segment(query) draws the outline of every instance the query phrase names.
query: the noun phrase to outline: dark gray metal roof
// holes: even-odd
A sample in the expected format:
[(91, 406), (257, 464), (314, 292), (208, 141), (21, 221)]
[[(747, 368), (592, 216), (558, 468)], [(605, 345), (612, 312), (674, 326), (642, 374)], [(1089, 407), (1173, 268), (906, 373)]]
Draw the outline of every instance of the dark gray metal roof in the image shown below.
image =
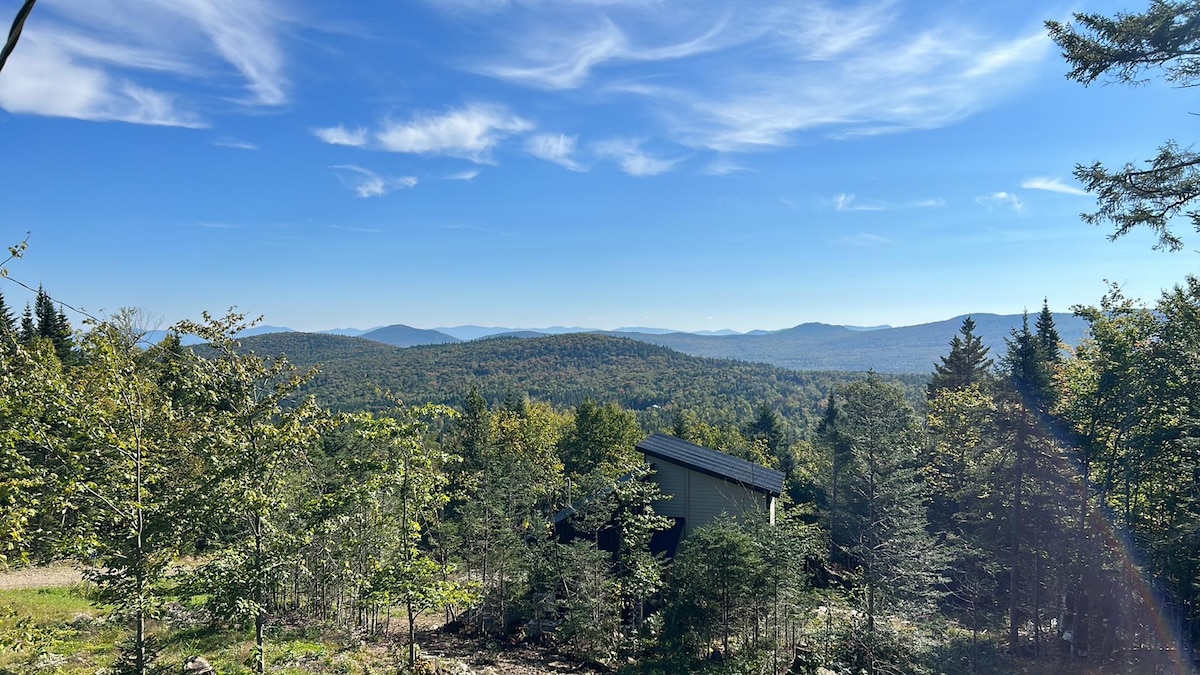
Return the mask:
[(697, 471), (762, 492), (778, 496), (782, 494), (785, 474), (740, 458), (694, 444), (672, 436), (657, 433), (648, 437), (637, 445), (637, 450), (649, 456), (667, 460)]

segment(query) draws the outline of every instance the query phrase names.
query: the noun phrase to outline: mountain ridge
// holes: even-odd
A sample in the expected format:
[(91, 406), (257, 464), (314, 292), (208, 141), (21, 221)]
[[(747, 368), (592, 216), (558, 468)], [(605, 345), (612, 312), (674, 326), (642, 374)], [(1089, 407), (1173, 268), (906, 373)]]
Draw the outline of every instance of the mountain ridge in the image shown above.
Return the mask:
[[(876, 371), (883, 373), (928, 374), (949, 350), (949, 344), (966, 316), (972, 316), (976, 324), (976, 333), (990, 349), (992, 358), (997, 361), (1006, 349), (1005, 342), (1011, 331), (1020, 327), (1023, 315), (999, 315), (988, 312), (957, 316), (942, 321), (899, 327), (860, 327), (808, 322), (779, 330), (713, 334), (672, 331), (655, 332), (595, 331), (588, 329), (553, 334), (594, 334), (625, 338), (669, 348), (693, 356), (764, 363), (794, 370)], [(467, 326), (458, 328), (485, 332), (474, 338), (466, 339), (440, 331), (414, 328), (404, 324), (395, 324), (363, 332), (357, 337), (403, 348), (501, 338), (535, 339), (552, 335), (539, 330), (515, 329), (500, 332), (498, 327)], [(1058, 313), (1053, 316), (1062, 341), (1073, 347), (1084, 337), (1086, 322), (1072, 314)], [(254, 329), (255, 334), (269, 332), (272, 327), (265, 326)], [(543, 330), (571, 330), (560, 326)]]

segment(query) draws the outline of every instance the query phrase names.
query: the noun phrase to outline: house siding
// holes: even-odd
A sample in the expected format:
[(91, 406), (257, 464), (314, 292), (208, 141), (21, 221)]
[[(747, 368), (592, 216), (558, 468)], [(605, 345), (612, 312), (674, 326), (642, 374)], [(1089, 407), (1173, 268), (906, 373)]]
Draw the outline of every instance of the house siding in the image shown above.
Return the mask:
[(651, 476), (663, 493), (675, 495), (673, 499), (654, 503), (655, 511), (661, 515), (685, 518), (685, 536), (696, 529), (714, 521), (724, 513), (735, 518), (748, 513), (762, 513), (774, 524), (774, 497), (688, 468), (660, 458), (654, 458), (653, 463), (656, 472)]
[(658, 485), (661, 492), (666, 495), (674, 495), (671, 499), (658, 501), (653, 504), (656, 513), (666, 516), (678, 518), (688, 518), (687, 508), (688, 502), (688, 476), (691, 472), (685, 467), (663, 460), (653, 460), (652, 465), (655, 471), (650, 478)]

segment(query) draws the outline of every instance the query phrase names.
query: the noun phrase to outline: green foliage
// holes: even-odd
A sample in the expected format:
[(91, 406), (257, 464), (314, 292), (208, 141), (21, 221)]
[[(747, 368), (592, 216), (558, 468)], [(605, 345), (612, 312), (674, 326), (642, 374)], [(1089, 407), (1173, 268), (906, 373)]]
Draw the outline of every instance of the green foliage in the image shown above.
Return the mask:
[(585, 476), (589, 475), (605, 480), (613, 480), (641, 462), (641, 457), (634, 448), (643, 438), (644, 434), (633, 414), (612, 403), (601, 406), (587, 398), (575, 410), (573, 422), (561, 440), (559, 452), (567, 475), (578, 484), (582, 482), (585, 493), (592, 491), (587, 481), (580, 481)]
[[(989, 378), (992, 362), (987, 356), (989, 349), (974, 332), (976, 323), (968, 316), (963, 321), (959, 333), (954, 336), (950, 344), (950, 354), (941, 358), (941, 364), (936, 364), (933, 376), (927, 388), (927, 396), (932, 399), (942, 390), (947, 389), (961, 390), (976, 384), (985, 383)], [(1054, 319), (1050, 316), (1051, 326)]]
[(777, 649), (790, 662), (792, 647), (785, 639), (790, 627), (803, 622), (809, 607), (806, 561), (817, 556), (821, 546), (813, 528), (791, 520), (775, 528), (763, 523), (739, 523), (729, 519), (722, 519), (689, 533), (674, 562), (659, 635), (667, 662), (679, 669), (692, 669), (718, 645), (723, 658), (742, 663), (759, 659), (764, 652), (773, 654), (771, 660), (778, 661)]
[(852, 383), (842, 393), (843, 401), (835, 423), (837, 436), (848, 452), (843, 478), (844, 492), (844, 527), (836, 544), (842, 545), (861, 578), (861, 605), (865, 613), (868, 633), (875, 629), (877, 617), (890, 610), (918, 617), (928, 614), (937, 595), (945, 556), (928, 532), (924, 488), (920, 479), (920, 430), (912, 410), (900, 390), (872, 376), (862, 382)]
[(0, 340), (0, 344), (5, 344), (15, 339), (17, 335), (17, 326), (11, 307), (7, 305), (1, 293), (0, 295)]
[(50, 344), (39, 341), (9, 345), (8, 349), (0, 349), (0, 566), (54, 557), (55, 530), (74, 520), (75, 509), (71, 501), (72, 485), (80, 474), (69, 448), (71, 410), (68, 401), (70, 388), (66, 375)]
[[(1200, 35), (1200, 5), (1193, 0), (1153, 0), (1145, 13), (1118, 13), (1111, 17), (1093, 13), (1076, 13), (1074, 25), (1048, 20), (1046, 27), (1071, 68), (1067, 76), (1086, 85), (1106, 76), (1113, 81), (1137, 85), (1145, 82), (1147, 72), (1160, 71), (1165, 80), (1181, 87), (1193, 86), (1200, 75), (1200, 62), (1197, 57)], [(1200, 194), (1200, 154), (1171, 140), (1160, 146), (1154, 158), (1143, 167), (1130, 162), (1112, 171), (1099, 162), (1076, 166), (1075, 175), (1089, 192), (1097, 194), (1098, 210), (1081, 216), (1087, 222), (1113, 224), (1112, 240), (1139, 228), (1146, 228), (1158, 235), (1157, 249), (1180, 250), (1184, 244), (1171, 225), (1178, 216), (1185, 216), (1200, 230), (1200, 210), (1193, 207)]]
[(197, 571), (200, 579), (223, 581), (205, 589), (231, 618), (252, 619), (256, 629), (256, 672), (265, 673), (265, 629), (268, 616), (268, 595), (274, 571), (284, 564), (291, 552), (283, 521), (297, 495), (288, 488), (300, 482), (308, 468), (306, 448), (316, 437), (320, 412), (310, 397), (297, 400), (297, 390), (312, 377), (301, 373), (284, 358), (265, 359), (252, 353), (241, 353), (233, 336), (245, 328), (242, 315), (231, 313), (218, 320), (204, 313), (204, 323), (180, 322), (174, 332), (201, 336), (216, 354), (211, 358), (191, 357), (187, 392), (192, 400), (197, 446), (204, 454), (198, 458), (209, 481), (206, 499), (215, 517), (211, 559)]
[(36, 298), (34, 309), (37, 323), (35, 335), (51, 342), (59, 359), (65, 364), (73, 363), (73, 347), (72, 332), (69, 322), (61, 309), (56, 309), (50, 297), (40, 286)]
[(371, 450), (368, 461), (374, 464), (366, 482), (354, 485), (354, 496), (360, 499), (358, 513), (365, 518), (378, 542), (376, 547), (363, 553), (369, 556), (369, 572), (360, 592), (364, 599), (387, 606), (398, 604), (404, 608), (408, 625), (408, 668), (413, 669), (416, 663), (415, 621), (423, 614), (450, 606), (467, 604), (474, 599), (469, 585), (452, 579), (453, 567), (434, 559), (424, 535), (448, 500), (444, 467), (459, 459), (424, 442), (429, 417), (454, 415), (452, 410), (434, 406), (418, 409), (399, 408), (384, 418), (365, 413), (352, 417), (352, 424)]

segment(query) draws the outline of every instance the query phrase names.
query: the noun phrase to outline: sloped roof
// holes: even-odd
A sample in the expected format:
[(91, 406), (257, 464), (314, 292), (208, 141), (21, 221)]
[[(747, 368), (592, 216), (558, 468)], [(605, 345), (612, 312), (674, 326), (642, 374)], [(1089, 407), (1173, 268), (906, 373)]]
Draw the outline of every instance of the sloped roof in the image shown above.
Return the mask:
[(691, 443), (672, 436), (657, 433), (648, 437), (637, 445), (637, 450), (651, 457), (655, 457), (681, 465), (693, 470), (755, 490), (777, 496), (781, 495), (785, 474), (749, 461)]

